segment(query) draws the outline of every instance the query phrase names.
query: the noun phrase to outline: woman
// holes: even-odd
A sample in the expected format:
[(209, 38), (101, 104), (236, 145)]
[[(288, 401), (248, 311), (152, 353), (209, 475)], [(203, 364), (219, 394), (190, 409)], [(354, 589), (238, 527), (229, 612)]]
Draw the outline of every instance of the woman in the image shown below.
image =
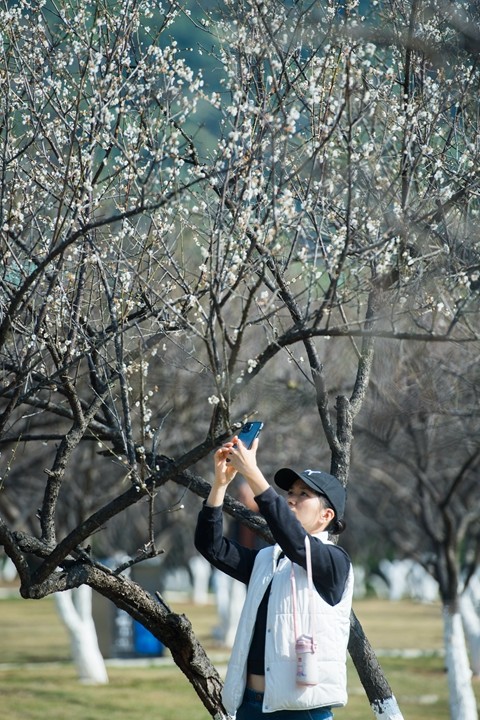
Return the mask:
[[(353, 586), (353, 574), (350, 559), (343, 549), (328, 541), (328, 533), (339, 534), (344, 528), (345, 489), (336, 478), (322, 471), (281, 469), (275, 475), (275, 483), (287, 493), (287, 499), (277, 494), (264, 477), (256, 463), (257, 439), (249, 450), (235, 437), (215, 452), (215, 475), (211, 490), (199, 515), (195, 536), (196, 548), (212, 565), (248, 585), (247, 595), (237, 631), (223, 691), (225, 709), (238, 720), (255, 720), (265, 717), (275, 720), (332, 720), (332, 707), (346, 704), (346, 654)], [(267, 522), (277, 544), (260, 550), (246, 548), (222, 536), (222, 507), (227, 488), (238, 471), (243, 475), (253, 492), (260, 512)], [(300, 634), (313, 634), (316, 647), (314, 663), (317, 676), (313, 685), (298, 684), (296, 640)], [(310, 547), (313, 592), (309, 591), (307, 568), (308, 543)]]

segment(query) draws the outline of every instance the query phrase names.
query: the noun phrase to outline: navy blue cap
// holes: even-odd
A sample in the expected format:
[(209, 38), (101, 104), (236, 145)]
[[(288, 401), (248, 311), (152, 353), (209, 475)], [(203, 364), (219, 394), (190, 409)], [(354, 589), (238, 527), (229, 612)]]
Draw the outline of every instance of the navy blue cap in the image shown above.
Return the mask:
[(274, 479), (276, 484), (283, 490), (289, 490), (295, 480), (300, 479), (313, 490), (326, 496), (335, 511), (337, 518), (342, 519), (345, 511), (346, 490), (336, 477), (323, 471), (307, 469), (301, 472), (288, 468), (282, 468), (275, 473)]

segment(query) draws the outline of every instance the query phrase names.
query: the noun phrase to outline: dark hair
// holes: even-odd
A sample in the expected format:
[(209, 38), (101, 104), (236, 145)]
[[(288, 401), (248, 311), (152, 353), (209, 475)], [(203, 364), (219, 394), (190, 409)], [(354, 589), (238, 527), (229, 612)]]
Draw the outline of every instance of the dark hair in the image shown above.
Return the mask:
[(327, 497), (322, 493), (317, 493), (325, 509), (329, 508), (335, 512), (335, 516), (328, 525), (325, 529), (332, 535), (338, 535), (342, 533), (346, 528), (346, 522), (342, 519), (338, 519), (336, 513), (335, 509), (332, 505)]

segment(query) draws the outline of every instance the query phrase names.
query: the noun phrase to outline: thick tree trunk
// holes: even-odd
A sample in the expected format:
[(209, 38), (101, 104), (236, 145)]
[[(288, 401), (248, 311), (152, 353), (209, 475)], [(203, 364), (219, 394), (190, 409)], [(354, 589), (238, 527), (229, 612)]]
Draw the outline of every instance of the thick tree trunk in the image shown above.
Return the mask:
[(173, 660), (189, 681), (210, 715), (216, 720), (227, 720), (227, 714), (222, 704), (221, 693), (223, 684), (217, 671), (208, 658), (202, 646), (196, 638), (189, 620), (186, 616), (174, 613), (158, 594), (156, 600), (141, 587), (129, 579), (115, 575), (107, 575), (93, 568), (80, 569), (75, 581), (87, 582), (97, 591), (109, 599), (118, 607), (129, 613), (133, 618), (141, 623), (170, 650)]
[(475, 575), (460, 597), (460, 610), (465, 634), (470, 656), (471, 668), (475, 676), (480, 676), (480, 619), (477, 608), (480, 606), (480, 582)]
[(478, 720), (478, 714), (476, 702), (472, 686), (472, 675), (467, 652), (461, 616), (457, 610), (452, 610), (450, 605), (444, 605), (443, 609), (444, 627), (444, 638), (448, 678), (451, 718), (457, 720)]
[(348, 649), (368, 698), (373, 712), (377, 720), (403, 720), (403, 716), (376, 656), (369, 642), (364, 633), (360, 623), (352, 610), (350, 621), (350, 636)]
[(72, 658), (78, 673), (80, 681), (89, 684), (108, 684), (108, 676), (105, 664), (99, 648), (97, 636), (92, 614), (92, 589), (85, 584), (77, 588), (54, 594), (57, 609), (62, 620), (66, 626), (71, 640)]

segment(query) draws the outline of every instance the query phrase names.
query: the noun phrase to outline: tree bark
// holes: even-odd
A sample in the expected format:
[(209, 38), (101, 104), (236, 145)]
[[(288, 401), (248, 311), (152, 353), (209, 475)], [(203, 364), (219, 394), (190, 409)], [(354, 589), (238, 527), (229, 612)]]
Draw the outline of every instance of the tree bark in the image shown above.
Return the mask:
[(403, 716), (382, 669), (358, 619), (352, 610), (350, 621), (350, 635), (348, 647), (349, 652), (370, 703), (373, 713), (378, 720), (403, 720)]
[(212, 664), (195, 635), (188, 617), (172, 611), (159, 594), (156, 599), (134, 582), (121, 576), (107, 575), (96, 568), (86, 568), (80, 575), (86, 573), (85, 582), (116, 605), (130, 614), (133, 618), (141, 623), (170, 650), (173, 660), (192, 685), (196, 693), (211, 716), (217, 720), (226, 720), (227, 714), (222, 703), (221, 694), (223, 683), (216, 669)]

